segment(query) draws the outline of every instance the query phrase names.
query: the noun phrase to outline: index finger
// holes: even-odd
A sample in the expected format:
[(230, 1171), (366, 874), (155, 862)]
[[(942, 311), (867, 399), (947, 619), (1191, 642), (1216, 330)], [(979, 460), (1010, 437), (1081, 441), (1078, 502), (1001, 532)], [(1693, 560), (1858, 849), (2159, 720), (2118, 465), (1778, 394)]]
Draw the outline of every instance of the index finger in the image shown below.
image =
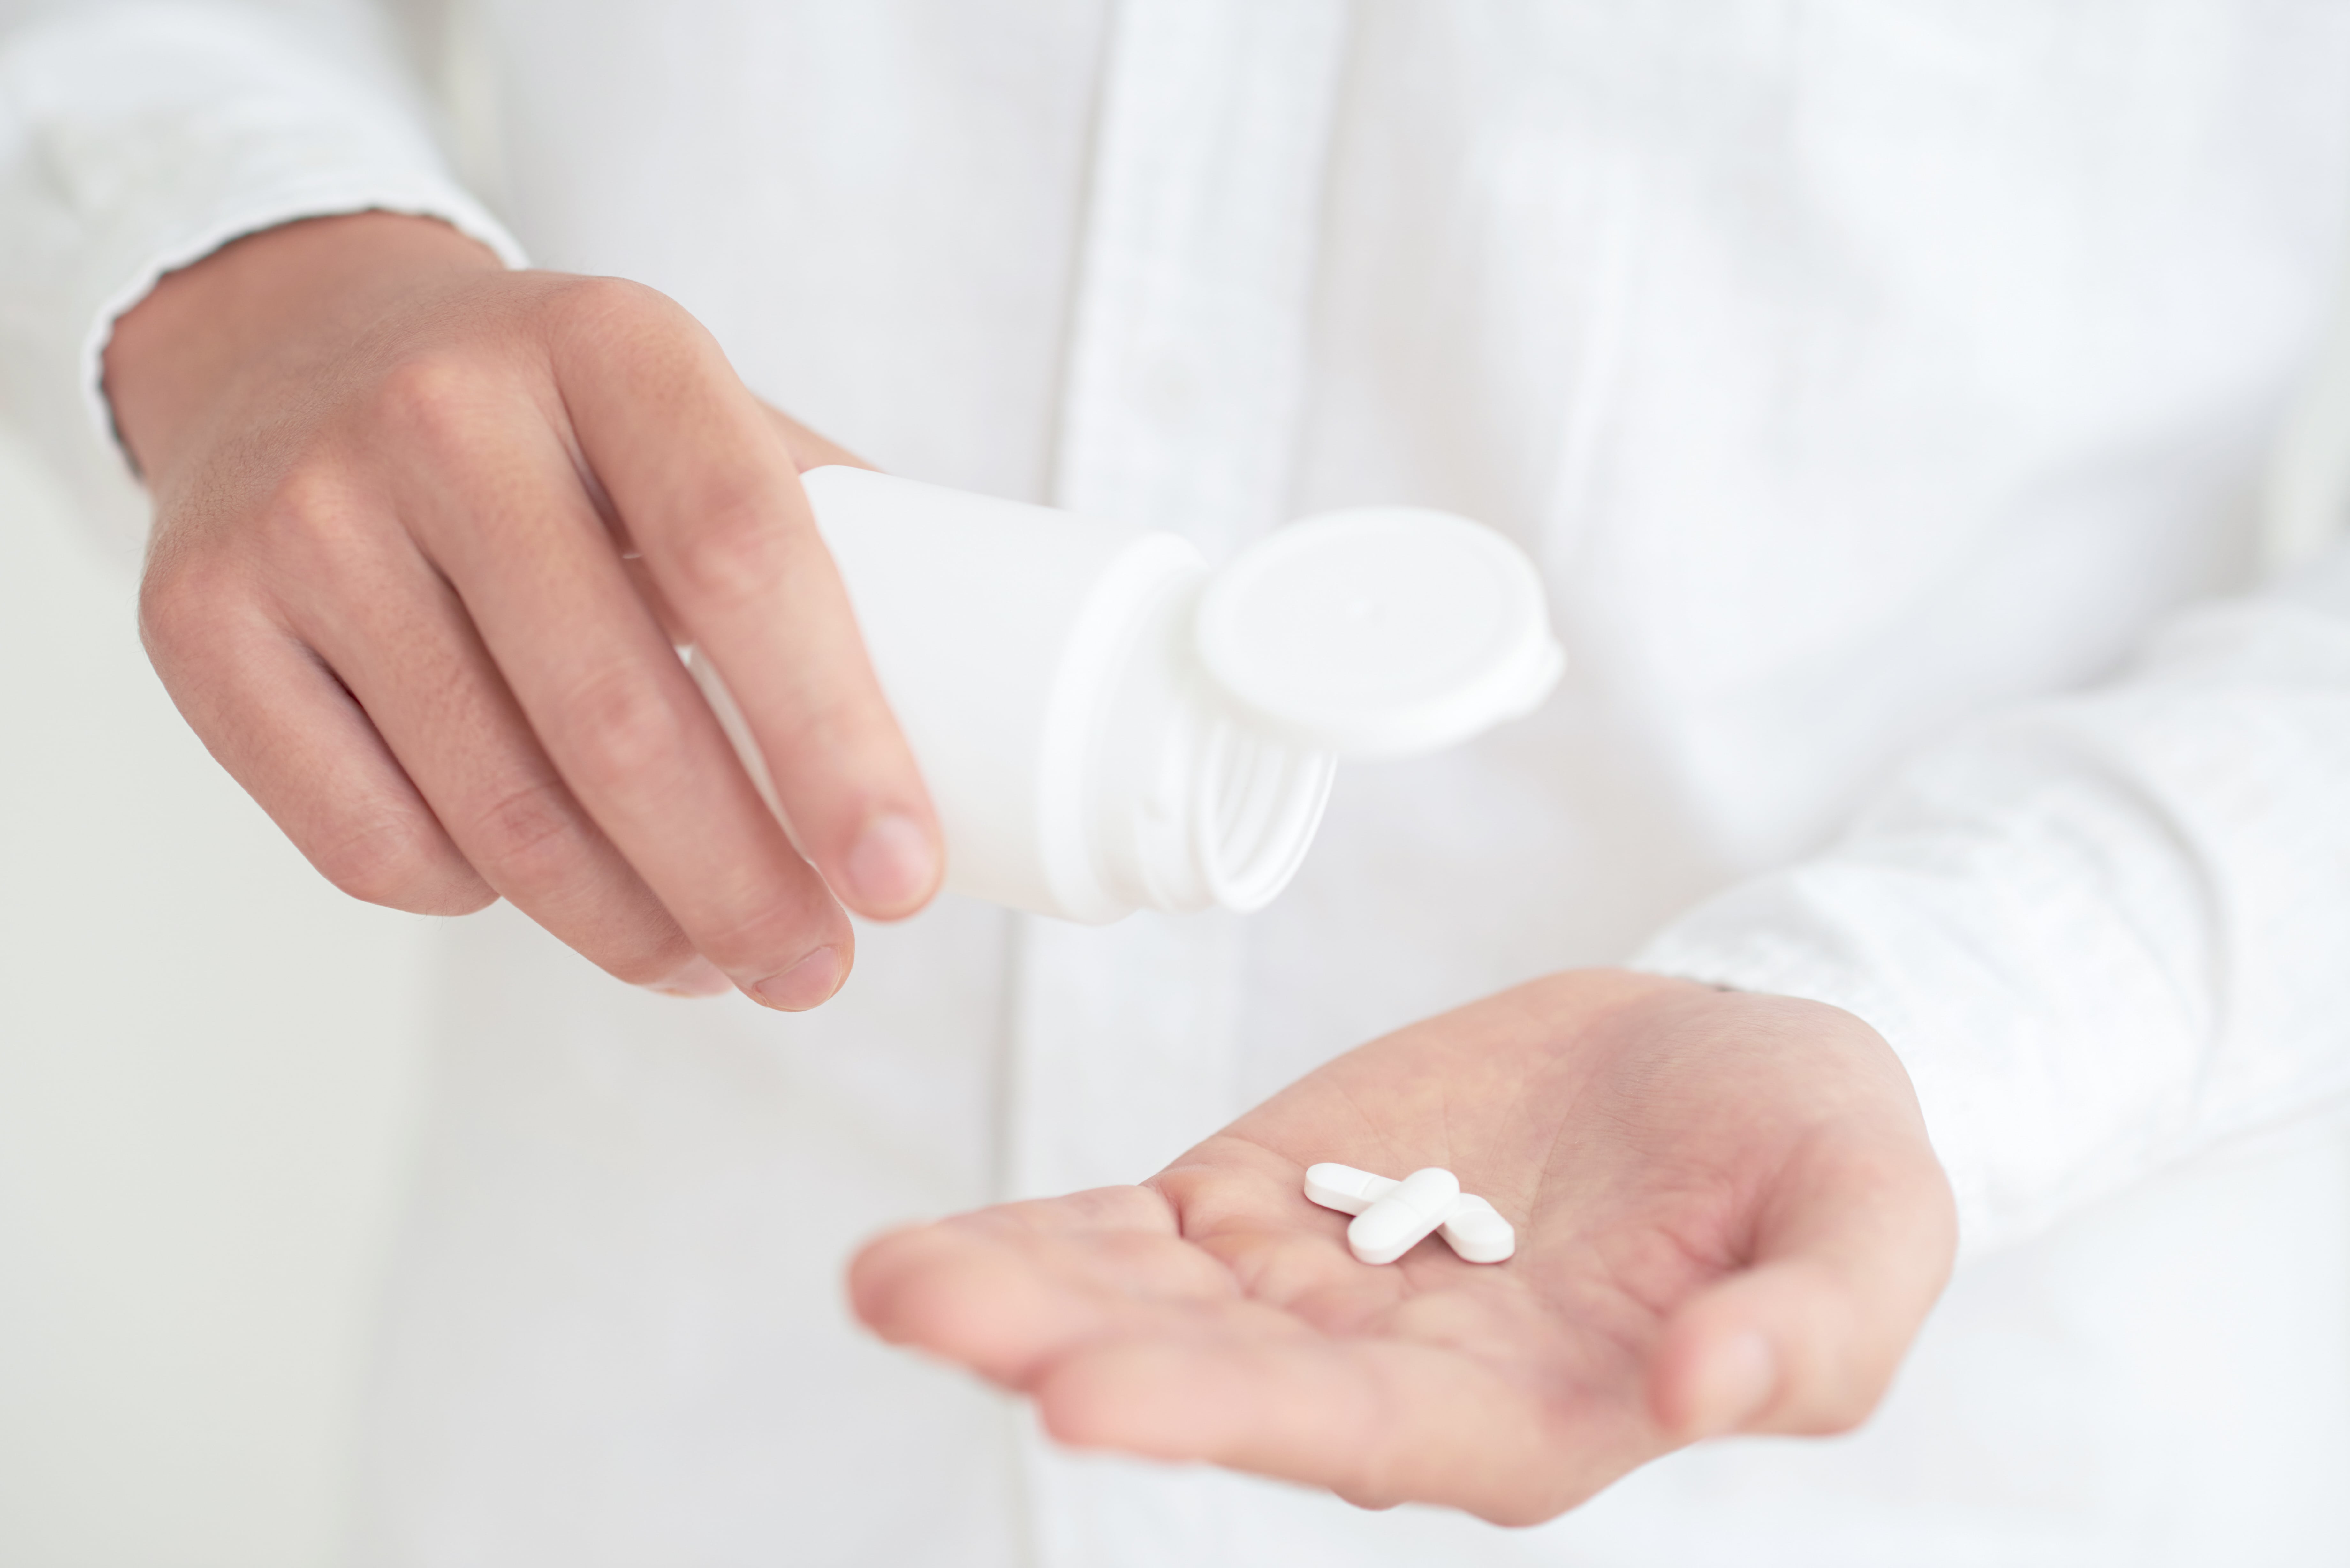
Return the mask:
[(764, 758), (795, 842), (843, 902), (864, 915), (886, 919), (913, 913), (935, 893), (944, 864), (938, 821), (912, 756), (875, 678), (838, 573), (822, 541), (781, 428), (734, 374), (714, 339), (675, 304), (639, 286), (600, 282), (587, 289), (554, 345), (555, 373), (585, 461), (609, 496), (666, 603), (726, 680)]

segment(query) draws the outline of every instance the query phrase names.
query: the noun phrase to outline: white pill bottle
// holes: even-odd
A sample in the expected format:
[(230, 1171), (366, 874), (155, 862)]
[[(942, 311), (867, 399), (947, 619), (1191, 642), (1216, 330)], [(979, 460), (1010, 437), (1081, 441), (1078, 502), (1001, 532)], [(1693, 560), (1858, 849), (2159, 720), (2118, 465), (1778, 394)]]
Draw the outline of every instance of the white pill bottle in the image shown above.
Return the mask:
[[(1313, 839), (1341, 759), (1399, 756), (1453, 744), (1539, 704), (1563, 668), (1534, 565), (1502, 535), (1457, 516), (1419, 509), (1372, 508), (1326, 514), (1276, 530), (1215, 569), (1181, 536), (832, 465), (802, 475), (821, 534), (837, 564), (879, 681), (908, 739), (943, 825), (948, 890), (1076, 922), (1107, 923), (1137, 910), (1258, 909), (1291, 880)], [(738, 709), (706, 658), (694, 657), (694, 674), (771, 806), (773, 788)]]

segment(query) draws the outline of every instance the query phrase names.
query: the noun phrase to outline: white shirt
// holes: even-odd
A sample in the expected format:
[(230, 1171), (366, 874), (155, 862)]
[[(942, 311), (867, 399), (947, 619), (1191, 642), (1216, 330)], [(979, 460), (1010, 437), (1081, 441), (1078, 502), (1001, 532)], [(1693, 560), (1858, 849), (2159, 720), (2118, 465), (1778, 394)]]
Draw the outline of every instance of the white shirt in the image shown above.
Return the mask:
[[(1448, 756), (1349, 771), (1300, 881), (1267, 913), (1080, 929), (951, 902), (902, 927), (862, 929), (858, 974), (837, 1001), (802, 1018), (630, 992), (503, 910), (453, 928), (435, 1127), (382, 1360), (359, 1559), (380, 1564), (1569, 1564), (2303, 1563), (2337, 1559), (2350, 1515), (2350, 1142), (2330, 1118), (2350, 1074), (2350, 559), (2252, 597), (2253, 493), (2272, 432), (2324, 330), (2350, 199), (2350, 10), (2286, 0), (1856, 0), (1815, 5), (1298, 0), (775, 3), (495, 0), (378, 31), (364, 6), (30, 4), (0, 55), (0, 379), (101, 514), (120, 465), (81, 400), (109, 323), (164, 270), (267, 223), (372, 205), (443, 215), (520, 260), (643, 279), (700, 315), (756, 390), (891, 470), (1187, 532), (1215, 555), (1298, 513), (1362, 501), (1440, 505), (1504, 528), (1542, 563), (1573, 671), (1542, 713)], [(881, 1223), (1002, 1198), (1138, 1179), (1278, 1085), (1373, 1033), (1548, 970), (1634, 955), (1648, 966), (1850, 1006), (1901, 1051), (1960, 1199), (1968, 1260), (1879, 1417), (1850, 1439), (1731, 1441), (1663, 1460), (1553, 1525), (1511, 1533), (1434, 1510), (1369, 1515), (1293, 1488), (1053, 1450), (997, 1397), (860, 1336), (838, 1300), (846, 1252)], [(407, 88), (402, 44), (438, 67)]]

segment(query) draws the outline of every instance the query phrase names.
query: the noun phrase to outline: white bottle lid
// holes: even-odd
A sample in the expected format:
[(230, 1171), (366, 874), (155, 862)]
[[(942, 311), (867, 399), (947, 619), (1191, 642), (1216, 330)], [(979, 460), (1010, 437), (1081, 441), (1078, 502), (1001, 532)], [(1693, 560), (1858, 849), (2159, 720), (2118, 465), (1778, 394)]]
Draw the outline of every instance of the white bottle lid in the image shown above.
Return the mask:
[(1450, 514), (1417, 508), (1373, 507), (1327, 513), (1282, 528), (1248, 548), (1214, 574), (1198, 606), (1196, 627), (1198, 654), (1212, 680), (1253, 722), (1289, 742), (1357, 758), (1402, 756), (1446, 747), (1536, 707), (1558, 680), (1565, 659), (1548, 627), (1542, 578), (1523, 551), (1492, 530)]

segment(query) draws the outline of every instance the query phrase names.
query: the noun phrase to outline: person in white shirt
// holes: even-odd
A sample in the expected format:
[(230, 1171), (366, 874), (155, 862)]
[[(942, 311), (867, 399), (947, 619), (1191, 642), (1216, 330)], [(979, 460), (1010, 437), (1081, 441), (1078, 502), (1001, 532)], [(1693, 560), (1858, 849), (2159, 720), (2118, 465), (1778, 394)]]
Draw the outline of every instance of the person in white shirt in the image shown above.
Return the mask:
[[(2329, 1108), (2350, 1085), (2350, 567), (2338, 550), (2259, 596), (2250, 499), (2282, 409), (2324, 334), (2350, 199), (2350, 16), (2314, 4), (1477, 5), (1313, 1), (993, 5), (465, 5), (14, 4), (0, 52), (6, 401), (106, 514), (131, 519), (116, 432), (153, 498), (141, 627), (165, 684), (215, 754), (338, 886), (404, 909), (487, 913), (452, 929), (440, 1108), (380, 1362), (360, 1556), (380, 1563), (2320, 1562), (2348, 1522), (2327, 1477), (2350, 1452), (2350, 1183)], [(793, 475), (852, 451), (891, 471), (1185, 532), (1217, 554), (1295, 514), (1358, 501), (1443, 505), (1510, 532), (1544, 566), (1574, 673), (1544, 711), (1458, 753), (1350, 776), (1300, 882), (1264, 915), (1074, 928), (942, 899), (935, 817), (871, 677)], [(1434, 1254), (1363, 1272), (1295, 1188), (1320, 1158), (1393, 1170), (1444, 1162), (1521, 1225), (1519, 1259), (1486, 1273)], [(880, 1225), (1029, 1199), (872, 1243), (851, 1279), (868, 1321), (1025, 1395), (1063, 1449), (996, 1398), (860, 1336), (837, 1303), (838, 1270)], [(694, 639), (741, 695), (793, 825), (768, 816), (670, 649)], [(1844, 1429), (1878, 1403), (1959, 1247), (1965, 1262), (1877, 1420), (1836, 1444), (1707, 1444), (1562, 1510), (1695, 1437)]]

